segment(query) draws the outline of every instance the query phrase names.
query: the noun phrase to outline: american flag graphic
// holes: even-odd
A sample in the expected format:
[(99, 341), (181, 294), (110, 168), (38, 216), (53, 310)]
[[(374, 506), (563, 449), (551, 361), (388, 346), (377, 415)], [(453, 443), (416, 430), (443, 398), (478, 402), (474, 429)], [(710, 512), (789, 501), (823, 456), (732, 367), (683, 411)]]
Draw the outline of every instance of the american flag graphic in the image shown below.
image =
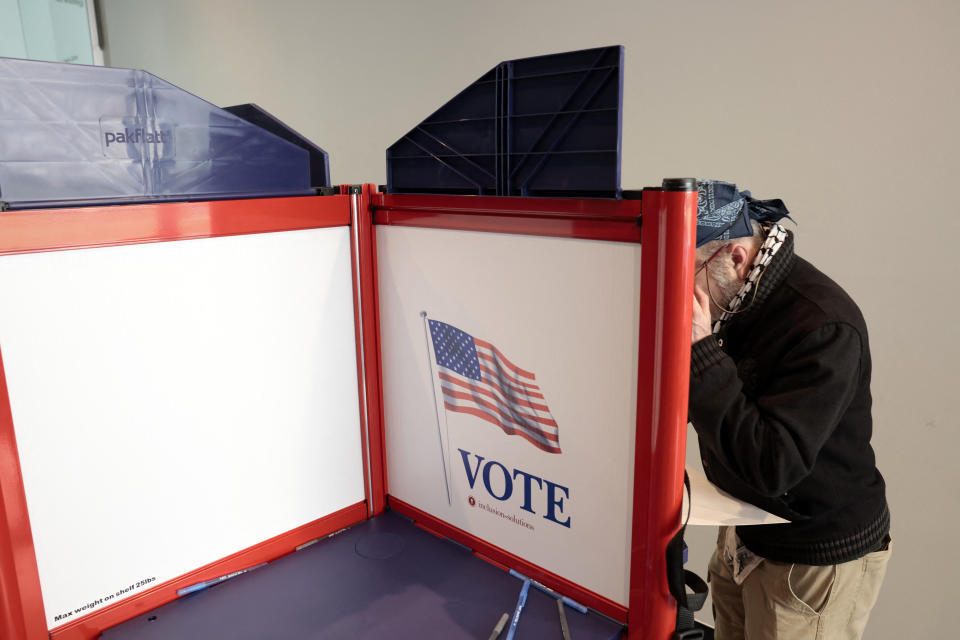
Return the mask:
[(509, 435), (518, 435), (540, 449), (552, 453), (561, 453), (557, 425), (535, 380), (535, 375), (514, 365), (495, 346), (446, 323), (429, 319), (429, 326), (446, 410), (470, 414), (496, 425)]

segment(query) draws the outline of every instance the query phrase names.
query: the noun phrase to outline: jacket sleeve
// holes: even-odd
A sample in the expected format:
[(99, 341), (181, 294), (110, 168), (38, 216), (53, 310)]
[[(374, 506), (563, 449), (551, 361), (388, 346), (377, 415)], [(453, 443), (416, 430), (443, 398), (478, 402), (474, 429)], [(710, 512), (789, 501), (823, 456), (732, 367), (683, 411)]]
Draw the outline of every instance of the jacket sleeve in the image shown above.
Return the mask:
[(820, 450), (843, 416), (857, 390), (862, 348), (859, 333), (851, 325), (836, 323), (825, 325), (809, 333), (772, 367), (770, 377), (760, 384), (762, 391), (755, 397), (745, 396), (735, 361), (722, 351), (715, 337), (709, 336), (692, 346), (689, 415), (703, 447), (732, 474), (761, 495), (774, 498), (794, 487), (810, 473)]

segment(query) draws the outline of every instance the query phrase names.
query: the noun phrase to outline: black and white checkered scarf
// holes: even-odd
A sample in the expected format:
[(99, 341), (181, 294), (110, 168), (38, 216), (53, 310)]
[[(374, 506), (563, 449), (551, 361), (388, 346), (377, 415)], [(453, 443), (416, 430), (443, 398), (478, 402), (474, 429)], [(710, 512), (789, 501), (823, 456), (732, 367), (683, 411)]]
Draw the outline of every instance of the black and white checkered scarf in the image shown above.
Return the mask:
[[(771, 227), (753, 262), (752, 268), (745, 279), (742, 286), (720, 318), (714, 323), (712, 331), (716, 335), (725, 323), (734, 315), (746, 309), (756, 296), (756, 289), (759, 285), (760, 279), (774, 257), (783, 245), (787, 235), (785, 228), (780, 224), (774, 223)], [(744, 303), (749, 297), (749, 301), (745, 306)]]

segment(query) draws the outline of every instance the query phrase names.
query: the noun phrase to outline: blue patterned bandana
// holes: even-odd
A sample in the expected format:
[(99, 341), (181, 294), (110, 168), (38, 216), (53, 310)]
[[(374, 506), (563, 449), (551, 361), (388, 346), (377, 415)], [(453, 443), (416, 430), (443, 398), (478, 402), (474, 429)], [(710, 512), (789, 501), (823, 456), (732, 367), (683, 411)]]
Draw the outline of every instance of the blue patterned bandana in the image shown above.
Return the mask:
[(698, 210), (696, 246), (699, 247), (711, 241), (720, 239), (725, 240), (753, 236), (751, 220), (775, 223), (785, 217), (789, 217), (789, 213), (781, 199), (765, 200), (753, 199), (749, 191), (738, 191), (734, 183), (712, 180), (699, 180), (698, 185)]

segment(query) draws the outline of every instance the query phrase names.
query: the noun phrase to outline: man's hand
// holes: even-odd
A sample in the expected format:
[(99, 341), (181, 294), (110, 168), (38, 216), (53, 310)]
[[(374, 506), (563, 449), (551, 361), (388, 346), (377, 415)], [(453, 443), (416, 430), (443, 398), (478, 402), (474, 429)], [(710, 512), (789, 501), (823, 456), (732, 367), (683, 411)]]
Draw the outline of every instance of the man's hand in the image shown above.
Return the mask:
[(695, 343), (708, 336), (711, 335), (710, 302), (708, 294), (698, 286), (695, 286), (693, 305), (692, 330), (692, 343)]

